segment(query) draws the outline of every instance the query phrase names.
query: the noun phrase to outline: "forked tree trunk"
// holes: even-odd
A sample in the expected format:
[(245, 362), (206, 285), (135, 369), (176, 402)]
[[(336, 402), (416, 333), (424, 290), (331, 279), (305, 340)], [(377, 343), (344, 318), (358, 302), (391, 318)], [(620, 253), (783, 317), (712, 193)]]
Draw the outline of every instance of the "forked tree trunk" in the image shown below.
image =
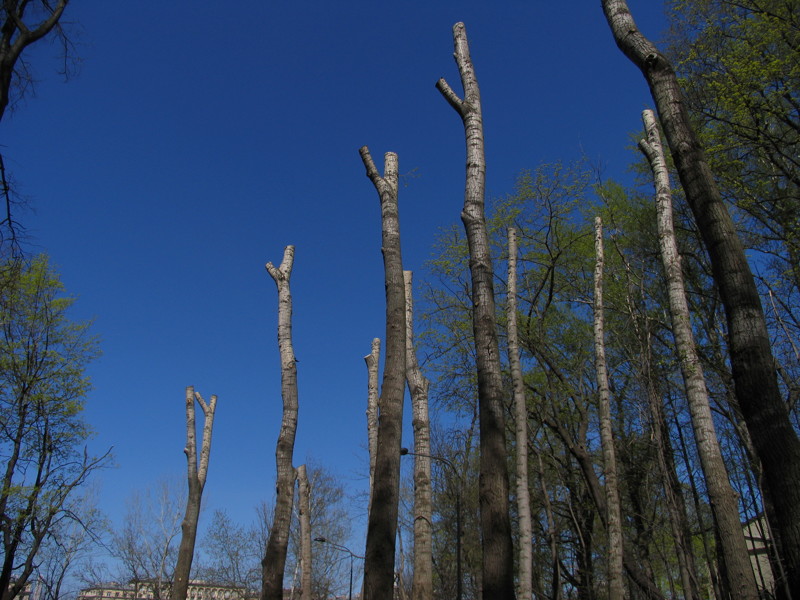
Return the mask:
[[(184, 519), (181, 525), (182, 533), (174, 575), (172, 595), (173, 600), (182, 600), (186, 599), (194, 551), (203, 490), (206, 482), (212, 436), (214, 416), (217, 399), (217, 395), (212, 395), (209, 402), (205, 402), (200, 393), (194, 391), (193, 386), (187, 386), (185, 395), (186, 411), (186, 446), (184, 450), (187, 460), (188, 495)], [(204, 415), (203, 433), (200, 448), (199, 466), (198, 461), (195, 416), (195, 401), (200, 404)]]
[(262, 565), (262, 600), (283, 600), (283, 581), (291, 520), (294, 494), (295, 472), (292, 463), (298, 413), (298, 395), (296, 362), (292, 342), (292, 302), (290, 283), (295, 247), (290, 245), (285, 248), (283, 259), (278, 269), (269, 261), (265, 268), (276, 283), (279, 297), (278, 320), (278, 337), (281, 365), (281, 388), (283, 403), (283, 416), (276, 449), (276, 497), (273, 521)]
[(603, 280), (604, 255), (601, 217), (595, 218), (595, 241), (596, 263), (594, 274), (594, 336), (595, 362), (598, 393), (598, 409), (600, 420), (600, 432), (603, 458), (605, 483), (604, 488), (607, 507), (607, 521), (608, 547), (607, 551), (608, 571), (608, 600), (624, 600), (622, 525), (614, 442), (611, 423), (610, 402), (610, 394), (605, 354), (604, 333)]
[(380, 349), (380, 338), (374, 338), (372, 342), (371, 353), (364, 357), (368, 372), (368, 392), (366, 416), (367, 422), (369, 462), (370, 466), (369, 477), (369, 506), (371, 509), (371, 498), (374, 481), (375, 463), (377, 451), (377, 436), (379, 412), (378, 408), (379, 394), (378, 389), (379, 371)]
[(433, 590), (432, 533), (432, 508), (430, 427), (428, 409), (428, 398), (429, 382), (423, 375), (419, 366), (414, 348), (413, 329), (413, 306), (412, 271), (404, 271), (406, 306), (406, 377), (412, 402), (412, 423), (414, 434), (414, 564), (412, 587), (412, 599), (417, 600), (432, 600)]
[(394, 583), (395, 546), (398, 516), (402, 423), (406, 363), (405, 346), (406, 327), (405, 318), (405, 298), (401, 252), (398, 204), (398, 162), (396, 153), (386, 153), (383, 178), (379, 173), (370, 155), (368, 148), (364, 146), (359, 150), (366, 172), (379, 194), (382, 220), (382, 249), (384, 261), (386, 300), (386, 349), (383, 378), (379, 403), (379, 415), (375, 471), (368, 523), (364, 570), (364, 600), (382, 600), (392, 598)]
[(435, 86), (461, 118), (465, 129), (466, 149), (466, 179), (464, 205), (461, 216), (466, 232), (469, 250), (472, 285), (473, 330), (476, 353), (480, 431), (480, 462), (479, 495), (482, 547), (482, 597), (486, 600), (506, 600), (514, 598), (514, 562), (509, 511), (509, 483), (503, 407), (503, 387), (495, 318), (494, 277), (484, 210), (486, 164), (485, 160), (480, 92), (469, 50), (464, 24), (458, 22), (453, 29), (455, 57), (464, 91), (464, 98), (459, 98), (443, 78)]
[(300, 600), (312, 600), (312, 544), (310, 514), (310, 487), (307, 475), (306, 465), (300, 465), (297, 469), (299, 511), (301, 558), (301, 593)]
[(667, 167), (654, 114), (648, 110), (642, 113), (648, 140), (641, 140), (638, 145), (649, 161), (655, 179), (658, 229), (660, 248), (667, 284), (671, 320), (699, 457), (703, 471), (724, 560), (723, 576), (727, 579), (727, 588), (735, 592), (737, 598), (756, 600), (758, 593), (740, 519), (737, 495), (731, 487), (715, 430), (702, 368), (695, 346), (680, 260), (673, 225), (671, 192)]
[(788, 412), (780, 396), (768, 332), (757, 288), (740, 240), (708, 166), (701, 146), (690, 124), (687, 108), (670, 62), (638, 31), (625, 0), (602, 0), (602, 5), (617, 44), (623, 52), (642, 72), (650, 87), (681, 183), (711, 260), (713, 278), (717, 285), (726, 314), (729, 350), (736, 395), (753, 442), (763, 467), (765, 487), (774, 504), (768, 515), (772, 527), (778, 531), (790, 592), (794, 598), (800, 598), (800, 442), (790, 422)]
[(508, 351), (514, 398), (516, 453), (516, 490), (519, 527), (519, 543), (518, 596), (519, 600), (531, 600), (532, 594), (532, 525), (528, 473), (528, 423), (525, 388), (521, 366), (517, 322), (517, 244), (516, 231), (513, 227), (508, 229), (508, 267), (507, 318)]

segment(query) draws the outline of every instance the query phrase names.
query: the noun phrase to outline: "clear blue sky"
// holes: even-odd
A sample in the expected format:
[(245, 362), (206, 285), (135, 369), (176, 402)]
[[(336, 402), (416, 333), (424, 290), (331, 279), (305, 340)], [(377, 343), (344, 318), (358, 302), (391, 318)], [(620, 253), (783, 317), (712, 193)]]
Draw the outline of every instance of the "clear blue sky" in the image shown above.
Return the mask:
[[(651, 104), (642, 76), (615, 47), (597, 0), (553, 2), (292, 2), (180, 0), (73, 0), (65, 14), (81, 60), (79, 72), (65, 84), (57, 74), (57, 48), (44, 43), (29, 56), (37, 81), (36, 92), (1, 122), (0, 137), (6, 164), (32, 209), (20, 214), (35, 249), (49, 253), (70, 293), (78, 296), (75, 316), (94, 319), (104, 354), (90, 369), (95, 388), (88, 397), (87, 418), (98, 432), (91, 445), (98, 451), (113, 444), (117, 467), (102, 474), (101, 508), (119, 520), (129, 493), (166, 475), (184, 477), (184, 387), (192, 383), (204, 396), (219, 395), (206, 501), (206, 519), (214, 508), (225, 508), (242, 521), (250, 521), (254, 504), (274, 494), (274, 449), (281, 417), (280, 374), (276, 337), (277, 292), (263, 265), (280, 262), (285, 244), (297, 246), (293, 278), (295, 352), (299, 360), (300, 412), (294, 463), (314, 457), (340, 475), (352, 491), (366, 487), (366, 373), (363, 359), (374, 336), (383, 337), (384, 296), (378, 198), (362, 167), (357, 148), (366, 144), (379, 165), (386, 150), (398, 152), (401, 173), (414, 172), (399, 192), (404, 264), (421, 278), (437, 231), (458, 221), (463, 197), (464, 145), (461, 121), (433, 86), (442, 75), (461, 92), (452, 52), (452, 24), (464, 20), (482, 92), (490, 197), (510, 193), (517, 173), (543, 162), (588, 157), (603, 164), (605, 177), (624, 178), (631, 158), (629, 133), (640, 128), (640, 112)], [(664, 27), (661, 1), (630, 0), (631, 9), (642, 31), (656, 39)]]

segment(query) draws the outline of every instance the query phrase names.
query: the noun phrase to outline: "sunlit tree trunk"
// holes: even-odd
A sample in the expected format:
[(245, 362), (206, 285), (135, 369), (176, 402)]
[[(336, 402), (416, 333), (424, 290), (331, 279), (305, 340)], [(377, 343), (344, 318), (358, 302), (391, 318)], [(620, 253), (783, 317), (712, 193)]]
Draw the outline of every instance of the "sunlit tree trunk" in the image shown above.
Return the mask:
[(300, 465), (297, 470), (299, 513), (300, 533), (301, 593), (300, 600), (311, 600), (312, 596), (312, 543), (310, 513), (310, 486), (305, 465)]
[(655, 179), (659, 243), (667, 283), (671, 320), (697, 447), (724, 559), (725, 568), (722, 573), (727, 579), (727, 587), (739, 598), (755, 600), (758, 594), (739, 514), (738, 499), (730, 483), (716, 434), (703, 373), (693, 336), (682, 271), (673, 225), (671, 192), (667, 167), (654, 114), (649, 110), (642, 113), (648, 138), (638, 143), (649, 162)]
[(760, 297), (741, 242), (709, 168), (702, 148), (691, 126), (685, 101), (670, 63), (637, 29), (625, 0), (602, 0), (603, 9), (617, 44), (622, 51), (641, 71), (649, 84), (683, 189), (702, 236), (711, 261), (713, 278), (717, 285), (726, 315), (731, 365), (737, 398), (763, 468), (767, 493), (773, 500), (773, 510), (768, 514), (772, 527), (778, 530), (791, 595), (800, 599), (800, 444), (780, 395), (774, 361)]
[(366, 145), (359, 151), (368, 176), (377, 190), (380, 199), (382, 223), (382, 249), (384, 261), (386, 300), (386, 347), (383, 378), (379, 403), (380, 416), (378, 426), (375, 471), (368, 523), (364, 571), (364, 596), (366, 600), (392, 599), (394, 578), (395, 546), (398, 516), (403, 401), (405, 388), (406, 350), (405, 296), (401, 252), (398, 204), (398, 156), (390, 152), (385, 154), (384, 175), (380, 176)]
[(404, 271), (406, 306), (406, 376), (412, 403), (412, 423), (414, 434), (414, 566), (412, 586), (412, 599), (417, 600), (431, 600), (433, 592), (432, 534), (432, 508), (430, 427), (428, 409), (428, 396), (429, 382), (423, 375), (419, 366), (414, 348), (413, 327), (413, 306), (412, 271)]
[(607, 552), (608, 568), (608, 592), (609, 600), (623, 600), (624, 596), (622, 541), (622, 525), (615, 451), (611, 422), (610, 395), (605, 354), (604, 332), (603, 281), (604, 256), (601, 217), (595, 217), (595, 241), (596, 263), (594, 274), (594, 336), (595, 362), (598, 393), (598, 410), (600, 418), (600, 434), (604, 463), (605, 493), (607, 508), (607, 518), (608, 548)]
[(368, 443), (369, 460), (370, 468), (369, 474), (370, 478), (369, 482), (370, 506), (371, 508), (371, 497), (374, 480), (375, 462), (377, 451), (378, 409), (379, 391), (379, 383), (380, 338), (374, 338), (372, 342), (371, 353), (364, 357), (368, 372), (368, 391), (366, 417), (367, 421)]
[(298, 413), (298, 395), (296, 362), (292, 342), (292, 302), (290, 283), (295, 247), (290, 245), (285, 248), (282, 264), (277, 269), (270, 261), (266, 265), (266, 269), (275, 282), (278, 290), (279, 299), (278, 320), (278, 337), (281, 365), (281, 388), (283, 403), (283, 416), (276, 449), (276, 497), (274, 515), (266, 550), (262, 563), (262, 600), (283, 600), (283, 582), (294, 494), (295, 472), (292, 463)]
[[(174, 581), (172, 595), (172, 600), (185, 600), (187, 592), (194, 552), (202, 495), (206, 480), (212, 439), (213, 423), (217, 397), (213, 394), (207, 404), (200, 394), (194, 390), (193, 386), (187, 386), (186, 391), (186, 445), (184, 452), (187, 457), (188, 494), (184, 519), (181, 525), (182, 533), (174, 575)], [(200, 458), (198, 463), (195, 418), (195, 402), (200, 403), (204, 416), (203, 432), (200, 449)]]
[(469, 250), (472, 285), (473, 330), (476, 353), (480, 431), (480, 471), (479, 494), (482, 544), (482, 593), (485, 600), (505, 600), (514, 598), (514, 562), (509, 511), (509, 483), (503, 407), (503, 387), (495, 318), (494, 277), (484, 210), (486, 164), (485, 159), (480, 92), (469, 50), (464, 24), (458, 22), (453, 29), (455, 57), (464, 91), (464, 99), (460, 98), (442, 78), (436, 84), (438, 90), (461, 117), (464, 126), (467, 152), (465, 198), (461, 216), (466, 232)]
[(530, 600), (532, 596), (532, 528), (528, 474), (528, 423), (525, 390), (521, 365), (517, 321), (517, 246), (516, 229), (508, 228), (508, 264), (507, 321), (508, 351), (514, 399), (516, 454), (516, 491), (519, 528), (518, 600)]

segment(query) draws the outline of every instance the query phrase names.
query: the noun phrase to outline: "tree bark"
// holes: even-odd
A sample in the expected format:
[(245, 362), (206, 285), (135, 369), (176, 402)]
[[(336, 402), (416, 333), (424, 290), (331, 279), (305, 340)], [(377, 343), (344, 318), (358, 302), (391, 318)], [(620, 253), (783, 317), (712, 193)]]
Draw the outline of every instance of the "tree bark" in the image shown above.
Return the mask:
[(420, 370), (414, 347), (413, 330), (413, 314), (412, 271), (404, 271), (406, 306), (406, 377), (412, 402), (412, 423), (414, 434), (414, 566), (412, 586), (412, 599), (417, 600), (431, 600), (433, 595), (432, 526), (431, 454), (428, 402), (429, 383)]
[[(213, 394), (207, 404), (200, 394), (194, 390), (193, 386), (187, 386), (186, 391), (186, 445), (184, 452), (187, 457), (188, 494), (184, 519), (181, 525), (182, 533), (174, 575), (172, 600), (186, 600), (187, 593), (193, 558), (203, 490), (206, 482), (217, 396)], [(195, 417), (195, 401), (200, 404), (204, 415), (204, 423), (200, 452), (199, 467), (198, 462)]]
[(312, 546), (310, 512), (310, 487), (305, 465), (300, 465), (297, 469), (299, 511), (301, 559), (301, 593), (300, 600), (311, 600), (312, 596)]
[(649, 161), (655, 179), (658, 230), (661, 255), (667, 282), (671, 321), (699, 456), (704, 475), (724, 560), (723, 576), (727, 579), (727, 587), (740, 598), (754, 600), (759, 597), (740, 519), (737, 495), (731, 487), (715, 430), (704, 377), (691, 328), (691, 322), (673, 224), (671, 192), (667, 167), (654, 114), (648, 110), (642, 114), (648, 139), (639, 141), (639, 146)]
[(514, 398), (516, 453), (516, 490), (519, 525), (519, 543), (518, 596), (519, 600), (531, 600), (532, 594), (532, 524), (528, 475), (528, 422), (524, 382), (521, 365), (517, 321), (517, 246), (516, 229), (512, 227), (508, 231), (508, 262), (507, 323), (508, 351)]
[(598, 393), (598, 409), (600, 420), (600, 431), (604, 468), (605, 483), (604, 487), (607, 509), (607, 521), (608, 547), (607, 551), (608, 569), (608, 600), (623, 600), (624, 596), (622, 541), (622, 525), (615, 451), (611, 422), (610, 395), (605, 354), (604, 332), (603, 281), (604, 256), (601, 217), (595, 218), (595, 241), (596, 263), (594, 274), (594, 335), (595, 363)]
[(383, 178), (379, 173), (366, 146), (359, 150), (368, 176), (377, 190), (380, 199), (382, 223), (382, 250), (384, 262), (386, 298), (386, 351), (380, 399), (375, 472), (368, 523), (364, 571), (364, 600), (380, 600), (393, 598), (395, 549), (398, 515), (402, 424), (406, 361), (405, 346), (406, 329), (405, 300), (401, 251), (398, 204), (398, 162), (396, 153), (386, 153)]
[(369, 462), (370, 466), (369, 477), (369, 493), (370, 497), (369, 502), (368, 514), (371, 507), (371, 498), (374, 481), (375, 463), (377, 451), (377, 436), (379, 412), (378, 410), (379, 392), (379, 376), (380, 342), (380, 338), (374, 338), (372, 342), (371, 353), (364, 357), (367, 366), (368, 374), (368, 392), (366, 416), (367, 422)]
[(290, 283), (295, 247), (290, 245), (285, 248), (282, 264), (277, 268), (269, 261), (265, 267), (276, 284), (279, 297), (278, 322), (278, 337), (281, 365), (281, 390), (283, 402), (283, 416), (276, 448), (276, 497), (274, 515), (266, 550), (262, 563), (262, 583), (261, 600), (283, 600), (283, 581), (294, 495), (295, 473), (292, 463), (298, 413), (297, 369), (292, 342), (292, 302)]
[(508, 455), (505, 443), (505, 426), (503, 408), (503, 387), (495, 318), (494, 277), (484, 210), (486, 164), (485, 160), (480, 92), (470, 55), (464, 23), (457, 23), (453, 29), (455, 57), (464, 91), (464, 99), (459, 98), (443, 78), (435, 86), (461, 118), (464, 126), (467, 151), (465, 197), (461, 216), (468, 242), (472, 283), (473, 332), (476, 351), (480, 429), (480, 471), (479, 492), (482, 547), (482, 593), (485, 600), (505, 600), (514, 598), (514, 562), (509, 511), (509, 480), (506, 459)]
[(641, 70), (651, 90), (681, 183), (710, 257), (713, 277), (717, 285), (726, 315), (731, 364), (737, 398), (763, 468), (767, 493), (774, 501), (774, 508), (768, 516), (772, 527), (778, 530), (782, 545), (782, 555), (792, 596), (800, 599), (800, 442), (790, 422), (788, 412), (781, 399), (763, 310), (754, 279), (732, 220), (709, 169), (703, 150), (690, 124), (686, 105), (670, 62), (638, 31), (625, 0), (602, 0), (602, 6), (618, 47)]

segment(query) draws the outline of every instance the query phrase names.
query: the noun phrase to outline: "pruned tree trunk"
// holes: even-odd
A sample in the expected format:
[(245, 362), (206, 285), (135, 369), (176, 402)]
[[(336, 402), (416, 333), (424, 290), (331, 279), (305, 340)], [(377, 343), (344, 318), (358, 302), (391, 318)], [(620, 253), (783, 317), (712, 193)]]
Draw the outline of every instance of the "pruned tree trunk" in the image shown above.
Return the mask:
[(290, 288), (290, 280), (294, 257), (294, 246), (290, 245), (285, 248), (282, 264), (277, 268), (269, 261), (265, 267), (276, 284), (279, 298), (278, 319), (278, 337), (281, 365), (281, 390), (283, 402), (283, 416), (276, 448), (276, 497), (273, 520), (262, 565), (262, 600), (283, 600), (283, 581), (294, 497), (295, 471), (292, 464), (298, 413), (298, 395), (296, 362), (292, 342), (292, 300)]
[(516, 231), (514, 227), (508, 229), (508, 264), (507, 321), (508, 351), (514, 398), (516, 453), (516, 490), (519, 527), (519, 541), (518, 596), (519, 600), (531, 600), (532, 594), (532, 524), (528, 475), (528, 423), (525, 389), (521, 365), (517, 321), (517, 244)]
[(368, 392), (366, 416), (367, 422), (369, 462), (370, 466), (369, 477), (369, 491), (370, 497), (369, 502), (368, 515), (371, 507), (371, 498), (374, 481), (375, 463), (377, 451), (377, 438), (379, 411), (378, 412), (379, 390), (378, 392), (380, 349), (380, 338), (374, 338), (372, 342), (371, 353), (364, 357), (367, 366), (368, 374)]
[(306, 465), (300, 465), (297, 469), (299, 511), (301, 558), (301, 600), (311, 600), (312, 596), (312, 544), (310, 514), (310, 487), (306, 469)]
[[(217, 399), (217, 395), (212, 395), (208, 404), (192, 386), (187, 386), (185, 395), (186, 413), (186, 446), (184, 450), (187, 460), (188, 493), (184, 519), (181, 525), (182, 535), (174, 575), (174, 582), (171, 596), (173, 600), (186, 600), (189, 580), (193, 559), (199, 517), (203, 490), (206, 482), (212, 437), (214, 417)], [(199, 466), (198, 461), (195, 416), (195, 402), (200, 403), (204, 416), (203, 434), (200, 447)]]
[(738, 598), (754, 600), (758, 593), (740, 519), (737, 495), (731, 487), (714, 426), (705, 380), (693, 336), (680, 259), (673, 225), (671, 192), (667, 167), (654, 114), (647, 110), (642, 114), (648, 139), (639, 141), (639, 146), (649, 161), (655, 179), (659, 243), (667, 284), (671, 321), (699, 456), (704, 475), (724, 560), (723, 576), (727, 579), (727, 586)]
[(381, 178), (366, 145), (359, 150), (368, 176), (377, 190), (380, 199), (382, 223), (382, 250), (384, 262), (386, 298), (386, 350), (379, 406), (380, 415), (378, 425), (375, 471), (368, 522), (364, 570), (364, 596), (366, 600), (380, 600), (393, 598), (395, 548), (398, 514), (403, 403), (405, 387), (406, 349), (405, 296), (401, 252), (398, 203), (398, 162), (396, 153), (385, 153), (384, 174)]
[(419, 366), (414, 348), (413, 329), (413, 314), (412, 271), (404, 271), (406, 307), (406, 377), (412, 402), (412, 423), (414, 434), (414, 566), (412, 586), (412, 599), (417, 600), (432, 600), (433, 594), (432, 531), (432, 507), (430, 426), (428, 410), (428, 398), (429, 382), (423, 375)]
[(595, 362), (598, 393), (598, 411), (600, 419), (600, 431), (604, 468), (605, 483), (604, 488), (607, 507), (607, 521), (608, 547), (607, 551), (608, 571), (608, 600), (624, 600), (622, 525), (615, 451), (611, 422), (610, 401), (610, 394), (605, 354), (604, 331), (603, 285), (604, 252), (603, 245), (602, 220), (598, 215), (595, 220), (595, 241), (596, 263), (594, 274), (594, 336)]
[(485, 600), (505, 600), (514, 598), (514, 562), (509, 511), (509, 480), (506, 460), (508, 455), (505, 443), (505, 423), (503, 409), (503, 387), (495, 318), (494, 277), (484, 210), (486, 164), (485, 160), (480, 92), (469, 50), (464, 24), (458, 22), (453, 28), (455, 57), (464, 91), (464, 98), (459, 98), (443, 78), (435, 86), (461, 118), (465, 129), (466, 149), (466, 177), (464, 205), (461, 216), (468, 242), (472, 283), (473, 327), (478, 379), (478, 394), (480, 429), (480, 471), (479, 494), (482, 547), (482, 595)]
[(602, 0), (603, 9), (617, 44), (624, 54), (640, 69), (649, 84), (680, 180), (711, 261), (713, 278), (717, 285), (726, 315), (731, 365), (737, 398), (763, 468), (767, 493), (775, 502), (768, 516), (772, 527), (778, 530), (791, 595), (800, 599), (800, 444), (780, 395), (768, 333), (758, 291), (740, 240), (708, 166), (703, 150), (690, 124), (686, 105), (670, 62), (637, 28), (625, 0)]

